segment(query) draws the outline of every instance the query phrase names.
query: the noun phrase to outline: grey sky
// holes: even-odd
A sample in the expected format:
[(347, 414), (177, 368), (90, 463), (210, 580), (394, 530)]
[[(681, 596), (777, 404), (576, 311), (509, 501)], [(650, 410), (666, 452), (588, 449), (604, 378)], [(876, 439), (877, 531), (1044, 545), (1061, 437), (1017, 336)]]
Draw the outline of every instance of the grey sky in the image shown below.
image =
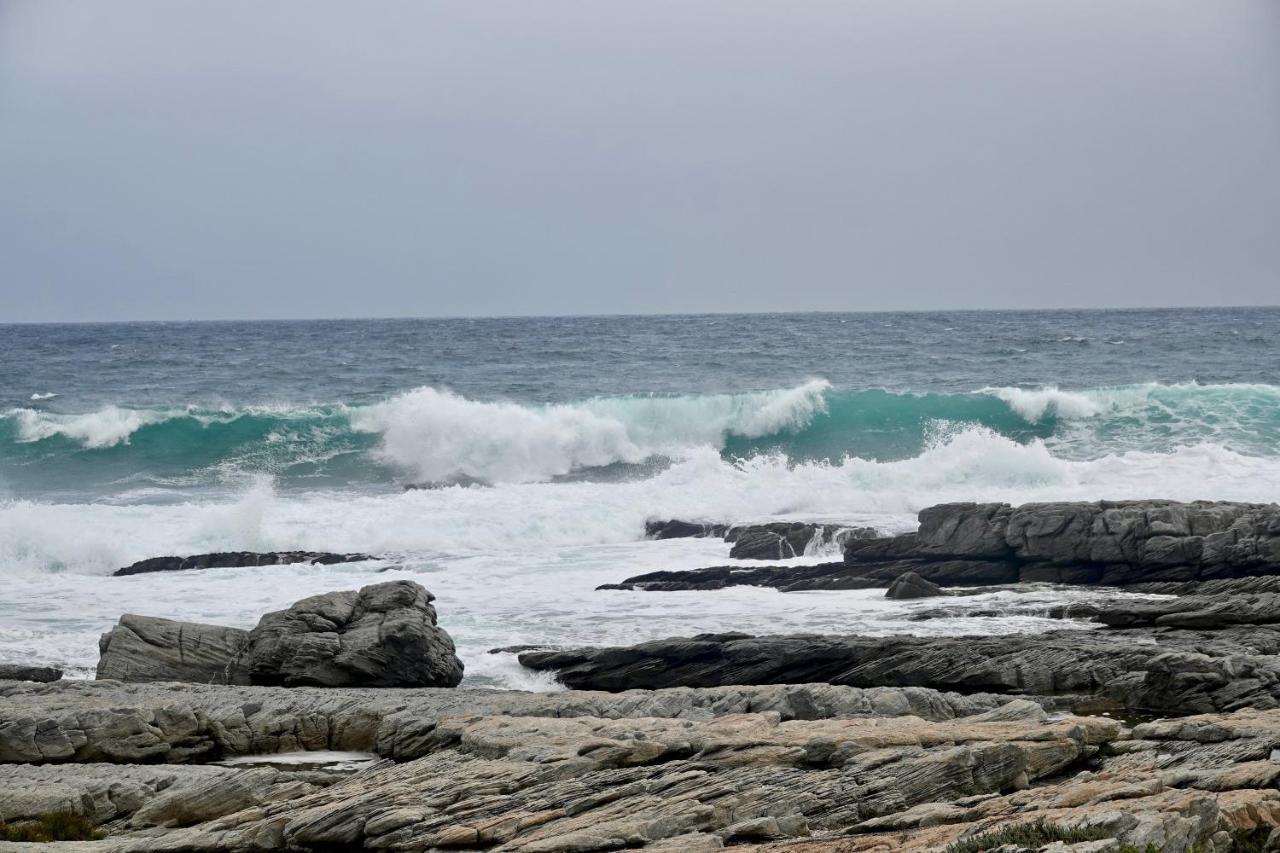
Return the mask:
[(1280, 4), (1274, 0), (676, 0), (467, 2), (286, 0), (0, 0), (0, 321), (1234, 304), (1280, 302)]

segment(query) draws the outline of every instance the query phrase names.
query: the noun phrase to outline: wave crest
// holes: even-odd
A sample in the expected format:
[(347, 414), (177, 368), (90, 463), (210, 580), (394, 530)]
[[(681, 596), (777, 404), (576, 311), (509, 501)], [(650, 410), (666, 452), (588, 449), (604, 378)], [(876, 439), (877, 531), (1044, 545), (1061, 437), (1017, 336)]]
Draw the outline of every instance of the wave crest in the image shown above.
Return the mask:
[(531, 407), (513, 403), (473, 401), (447, 390), (422, 387), (374, 405), (350, 410), (352, 427), (382, 436), (381, 454), (397, 467), (431, 483), (464, 477), (491, 482), (535, 482), (567, 474), (577, 469), (639, 463), (656, 456), (681, 458), (698, 448), (721, 449), (729, 436), (756, 438), (801, 430), (827, 408), (824, 396), (830, 387), (826, 380), (812, 380), (794, 388), (732, 395), (668, 396), (652, 395), (593, 399), (577, 403)]

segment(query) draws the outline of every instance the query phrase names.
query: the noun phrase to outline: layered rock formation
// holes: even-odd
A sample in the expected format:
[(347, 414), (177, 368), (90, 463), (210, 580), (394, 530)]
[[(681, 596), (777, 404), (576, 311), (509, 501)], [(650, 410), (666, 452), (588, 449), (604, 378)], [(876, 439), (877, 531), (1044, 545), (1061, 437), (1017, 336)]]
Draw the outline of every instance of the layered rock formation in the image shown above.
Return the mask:
[[(50, 848), (95, 853), (136, 851), (489, 850), (533, 852), (640, 849), (672, 853), (735, 847), (751, 851), (941, 851), (954, 843), (1019, 824), (1047, 826), (1097, 840), (1078, 853), (1152, 844), (1168, 853), (1228, 849), (1233, 839), (1264, 837), (1280, 820), (1280, 765), (1268, 759), (1280, 736), (1280, 711), (1248, 711), (1127, 726), (1112, 719), (1051, 716), (1036, 702), (991, 700), (982, 712), (933, 691), (864, 691), (827, 685), (666, 691), (612, 695), (569, 693), (542, 695), (460, 690), (362, 691), (195, 686), (176, 692), (164, 686), (102, 683), (0, 686), (0, 745), (22, 711), (55, 709), (67, 719), (113, 711), (179, 719), (178, 704), (201, 708), (208, 731), (232, 749), (293, 748), (305, 743), (367, 748), (390, 759), (337, 781), (278, 771), (171, 765), (111, 768), (113, 787), (103, 766), (67, 764), (0, 772), (0, 798), (17, 818), (40, 807), (20, 794), (42, 785), (41, 800), (90, 815), (108, 832), (105, 839)], [(75, 760), (106, 752), (103, 736), (93, 727), (81, 731), (96, 742)]]
[(941, 586), (978, 586), (1034, 582), (1119, 586), (1192, 583), (1280, 575), (1280, 505), (1224, 502), (1102, 501), (1090, 503), (1048, 503), (1023, 505), (959, 503), (934, 506), (920, 512), (918, 532), (886, 538), (851, 536), (844, 541), (844, 562), (814, 566), (747, 569), (731, 566), (679, 572), (654, 572), (625, 579), (618, 588), (658, 590), (714, 589), (735, 585), (771, 586), (785, 591), (886, 587), (908, 571)]
[(974, 636), (946, 638), (785, 635), (755, 637), (743, 634), (700, 635), (621, 647), (522, 652), (518, 659), (530, 669), (554, 671), (566, 687), (611, 690), (681, 686), (702, 687), (746, 683), (769, 684), (817, 681), (854, 686), (917, 686), (962, 692), (977, 691), (1038, 695), (1095, 696), (1118, 706), (1172, 714), (1254, 707), (1276, 707), (1280, 697), (1280, 633), (1275, 628), (1237, 628), (1214, 632), (1164, 631), (1157, 637), (1146, 631), (1064, 631), (1040, 635)]
[(463, 668), (448, 632), (438, 626), (433, 594), (412, 581), (396, 581), (306, 598), (287, 609), (264, 615), (252, 631), (127, 614), (101, 641), (97, 678), (132, 682), (175, 681), (214, 684), (237, 684), (394, 687), (399, 686), (455, 686), (462, 680)]
[(910, 715), (932, 720), (946, 720), (991, 710), (1006, 700), (993, 694), (962, 695), (915, 688), (851, 688), (823, 684), (731, 687), (702, 690), (681, 689), (616, 693), (575, 691), (541, 694), (459, 688), (386, 689), (245, 687), (190, 684), (125, 684), (109, 681), (66, 681), (47, 685), (0, 681), (0, 763), (101, 762), (126, 764), (207, 762), (238, 756), (306, 750), (370, 751), (394, 760), (416, 759), (431, 749), (441, 719), (474, 714), (490, 716), (709, 719), (722, 714), (775, 712), (783, 720)]
[(293, 551), (277, 552), (247, 552), (242, 551), (208, 553), (184, 557), (168, 556), (145, 559), (114, 571), (113, 576), (127, 576), (146, 573), (217, 568), (250, 567), (304, 563), (325, 565), (372, 560), (372, 556), (358, 553), (344, 554), (325, 552)]
[(237, 662), (248, 640), (249, 632), (235, 628), (126, 614), (112, 630), (102, 636), (99, 642), (100, 659), (97, 668), (97, 678), (136, 682), (177, 681), (202, 683), (249, 684), (247, 670)]

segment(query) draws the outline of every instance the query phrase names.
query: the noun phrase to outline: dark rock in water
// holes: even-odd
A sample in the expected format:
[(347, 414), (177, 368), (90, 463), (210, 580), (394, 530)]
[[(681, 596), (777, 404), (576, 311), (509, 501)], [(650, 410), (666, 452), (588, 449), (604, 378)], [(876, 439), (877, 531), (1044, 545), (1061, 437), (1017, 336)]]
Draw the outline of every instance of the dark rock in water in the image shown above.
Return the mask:
[(729, 556), (734, 559), (785, 559), (803, 555), (815, 540), (820, 544), (842, 544), (846, 541), (876, 536), (878, 532), (871, 528), (849, 528), (831, 524), (789, 523), (782, 522), (731, 528), (724, 538), (733, 544)]
[(324, 565), (372, 560), (377, 558), (366, 554), (341, 554), (325, 552), (289, 551), (285, 552), (220, 552), (183, 557), (173, 556), (149, 558), (116, 570), (112, 576), (127, 576), (144, 573), (215, 568), (248, 567), (305, 563)]
[(335, 592), (304, 599), (286, 610), (264, 615), (250, 634), (241, 658), (252, 684), (293, 686), (454, 687), (463, 679), (463, 665), (457, 657), (452, 639), (438, 624), (431, 593), (412, 581), (394, 581), (365, 587), (357, 591)]
[[(1147, 581), (1186, 581), (1280, 573), (1280, 505), (1224, 502), (1145, 501), (1027, 504), (1015, 508), (1005, 504), (943, 504), (921, 511), (919, 532), (906, 545), (912, 556), (922, 557), (1008, 559), (1031, 569), (1034, 579), (1047, 580), (1045, 564), (1071, 568), (1079, 574), (1060, 578), (1061, 582), (1124, 585)], [(856, 561), (862, 552), (854, 545), (845, 550)]]
[(976, 607), (972, 604), (965, 604), (961, 593), (950, 592), (956, 602), (924, 610), (916, 610), (906, 615), (907, 621), (927, 621), (937, 619), (976, 618), (995, 618), (1019, 616), (1026, 616), (1065, 620), (1094, 620), (1101, 611), (1101, 606), (1092, 603), (1076, 602), (1049, 606), (1041, 605), (1003, 605), (999, 607), (981, 606)]
[(1105, 625), (1121, 628), (1151, 626), (1213, 630), (1236, 625), (1267, 625), (1280, 623), (1280, 593), (1264, 593), (1253, 595), (1239, 595), (1217, 596), (1196, 595), (1164, 600), (1116, 602), (1101, 608), (1096, 618)]
[(1245, 595), (1261, 593), (1280, 593), (1280, 575), (1262, 575), (1245, 577), (1198, 581), (1160, 581), (1144, 582), (1127, 585), (1124, 591), (1131, 592), (1164, 595)]
[(838, 525), (797, 522), (782, 522), (740, 525), (676, 520), (659, 520), (646, 522), (646, 536), (653, 539), (721, 537), (733, 545), (729, 557), (736, 559), (785, 559), (802, 555), (816, 536), (821, 544), (841, 544), (849, 539), (875, 537), (878, 532), (871, 528), (849, 528)]
[(651, 591), (715, 590), (733, 586), (758, 586), (775, 588), (785, 592), (798, 591), (886, 588), (902, 575), (912, 572), (933, 583), (945, 582), (950, 586), (992, 586), (1017, 582), (1017, 567), (1005, 562), (962, 560), (894, 560), (874, 563), (835, 562), (800, 566), (763, 566), (759, 567), (721, 566), (679, 571), (657, 571), (627, 578), (620, 584), (603, 585), (600, 589), (637, 589)]
[(896, 579), (890, 586), (886, 592), (885, 597), (889, 599), (904, 600), (943, 596), (948, 594), (940, 586), (925, 579), (913, 572), (907, 572)]
[(177, 681), (211, 684), (249, 684), (247, 672), (237, 664), (237, 657), (249, 639), (249, 632), (234, 628), (127, 614), (121, 617), (118, 624), (99, 640), (100, 657), (97, 669), (97, 678), (133, 682)]
[(666, 520), (646, 522), (646, 537), (661, 540), (675, 538), (723, 538), (729, 528), (727, 524), (720, 524), (680, 521), (682, 520)]
[(0, 680), (24, 681), (42, 683), (52, 683), (60, 680), (63, 674), (62, 670), (54, 667), (32, 666), (17, 664), (8, 664), (0, 663)]
[[(1280, 694), (1280, 630), (1254, 627), (1205, 634), (1191, 631), (1064, 631), (1038, 635), (953, 637), (948, 638), (787, 635), (753, 637), (741, 634), (708, 634), (655, 641), (634, 646), (525, 652), (518, 657), (523, 665), (536, 670), (553, 670), (568, 688), (616, 691), (627, 689), (819, 682), (860, 687), (924, 687), (961, 692), (992, 692), (1039, 695), (1094, 693), (1134, 708), (1171, 713), (1277, 706)], [(1175, 661), (1194, 663), (1184, 676)]]

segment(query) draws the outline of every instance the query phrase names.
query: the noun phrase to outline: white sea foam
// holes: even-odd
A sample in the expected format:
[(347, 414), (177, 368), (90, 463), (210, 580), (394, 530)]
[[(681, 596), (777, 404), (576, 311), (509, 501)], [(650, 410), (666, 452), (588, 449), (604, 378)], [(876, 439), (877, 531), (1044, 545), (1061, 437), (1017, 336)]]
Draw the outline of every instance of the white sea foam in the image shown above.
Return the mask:
[[(983, 428), (944, 432), (920, 456), (891, 463), (851, 458), (835, 464), (798, 464), (778, 455), (728, 462), (712, 449), (697, 450), (657, 475), (629, 482), (519, 483), (378, 494), (276, 492), (261, 480), (235, 501), (198, 500), (152, 505), (64, 504), (17, 501), (0, 503), (0, 565), (7, 587), (0, 605), (0, 658), (68, 664), (84, 675), (96, 659), (96, 636), (125, 611), (250, 627), (259, 615), (308, 595), (400, 577), (416, 579), (438, 595), (442, 621), (455, 637), (473, 683), (545, 689), (549, 682), (525, 674), (510, 656), (488, 656), (486, 649), (521, 643), (624, 643), (707, 630), (870, 632), (974, 630), (974, 623), (950, 620), (910, 623), (904, 605), (885, 601), (880, 591), (785, 595), (752, 587), (709, 593), (634, 594), (595, 591), (595, 586), (646, 571), (724, 564), (728, 546), (716, 539), (640, 542), (645, 519), (663, 517), (739, 521), (798, 518), (873, 525), (889, 531), (909, 530), (920, 507), (947, 500), (1031, 500), (1159, 497), (1270, 500), (1280, 499), (1280, 459), (1245, 456), (1211, 444), (1185, 447), (1171, 453), (1124, 453), (1086, 461), (1058, 458), (1042, 443), (1019, 444)], [(244, 548), (370, 551), (386, 557), (377, 563), (214, 570), (110, 579), (109, 571), (144, 557)], [(1034, 617), (993, 619), (982, 631), (1042, 630), (1059, 623)]]

